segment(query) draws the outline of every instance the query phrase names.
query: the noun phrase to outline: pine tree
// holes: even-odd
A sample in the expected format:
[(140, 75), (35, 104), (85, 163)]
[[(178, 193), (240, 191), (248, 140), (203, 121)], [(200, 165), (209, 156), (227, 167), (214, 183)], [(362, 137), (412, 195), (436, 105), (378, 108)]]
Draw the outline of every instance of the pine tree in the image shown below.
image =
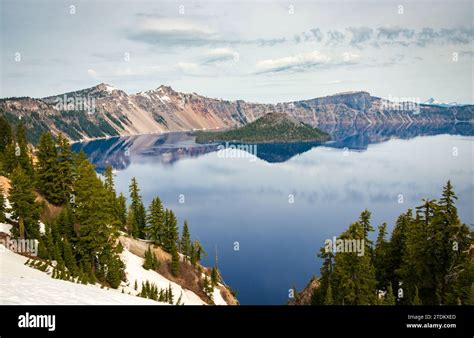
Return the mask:
[(22, 238), (36, 239), (39, 238), (39, 227), (38, 223), (40, 211), (40, 207), (38, 203), (36, 203), (36, 197), (32, 189), (33, 185), (29, 177), (20, 165), (13, 172), (11, 176), (11, 187), (9, 193), (9, 198), (11, 205), (12, 217), (18, 221), (18, 235)]
[[(2, 185), (0, 183), (0, 222), (5, 222), (6, 216), (5, 217), (6, 208), (4, 190)], [(1, 119), (1, 115), (0, 117)]]
[(386, 290), (390, 282), (389, 279), (389, 259), (390, 251), (389, 244), (386, 240), (387, 229), (387, 225), (388, 224), (384, 223), (378, 227), (379, 231), (374, 251), (374, 267), (376, 272), (377, 288), (379, 290)]
[(23, 170), (29, 177), (33, 177), (33, 168), (32, 161), (30, 155), (27, 138), (26, 134), (26, 130), (22, 122), (20, 122), (17, 127), (16, 134), (16, 144), (15, 151), (16, 161), (16, 165), (20, 165)]
[(4, 117), (0, 115), (0, 174), (6, 174), (6, 170), (7, 166), (4, 162), (8, 162), (7, 157), (7, 148), (10, 147), (13, 143), (12, 130), (10, 125)]
[(122, 229), (126, 226), (127, 222), (127, 214), (126, 199), (122, 192), (117, 198), (116, 208), (116, 212), (117, 218), (120, 224)]
[(211, 271), (211, 284), (216, 287), (219, 281), (219, 275), (218, 270), (216, 266), (214, 266)]
[[(376, 292), (376, 284), (375, 271), (370, 254), (359, 255), (357, 252), (337, 252), (335, 256), (335, 265), (333, 275), (334, 286), (333, 295), (336, 295), (335, 303), (339, 304), (354, 305), (373, 305), (377, 303)], [(366, 227), (357, 221), (351, 225), (348, 230), (343, 233), (339, 238), (343, 240), (359, 240), (364, 237)]]
[(58, 205), (63, 202), (63, 196), (62, 187), (60, 184), (60, 178), (57, 149), (56, 148), (55, 143), (50, 133), (45, 133), (41, 135), (38, 147), (36, 168), (37, 176), (37, 188), (46, 199), (51, 203)]
[(181, 239), (180, 244), (180, 248), (181, 252), (185, 257), (185, 259), (188, 259), (191, 255), (191, 241), (190, 234), (187, 221), (185, 220), (184, 222)]
[(131, 225), (133, 233), (132, 233), (135, 238), (144, 238), (145, 232), (144, 234), (146, 223), (146, 214), (145, 209), (143, 205), (142, 198), (139, 193), (140, 192), (137, 181), (135, 177), (133, 177), (129, 188), (130, 190), (130, 195), (131, 201), (130, 212), (134, 215), (130, 219), (134, 221)]
[(384, 299), (383, 304), (386, 305), (395, 305), (396, 303), (396, 299), (393, 292), (392, 284), (390, 283), (389, 283)]
[(11, 127), (7, 120), (1, 115), (0, 116), (0, 155), (3, 155), (8, 145), (9, 145), (13, 142), (12, 131)]
[(170, 253), (174, 246), (177, 249), (179, 234), (177, 223), (177, 219), (172, 210), (165, 210), (165, 226), (163, 240), (163, 249)]
[(67, 239), (64, 239), (63, 243), (64, 261), (66, 266), (71, 273), (75, 276), (77, 275), (78, 271), (78, 269), (75, 257), (74, 258), (73, 250), (70, 244)]
[(117, 229), (114, 225), (115, 218), (113, 214), (113, 210), (108, 202), (109, 195), (102, 182), (97, 176), (93, 166), (86, 159), (79, 163), (74, 189), (76, 196), (76, 204), (75, 213), (77, 220), (80, 225), (79, 229), (78, 248), (80, 255), (91, 261), (91, 267), (92, 275), (96, 274), (100, 281), (105, 280), (110, 283), (112, 287), (118, 286), (123, 275), (123, 264), (120, 260), (118, 254), (122, 248), (117, 243), (118, 234)]
[(419, 297), (418, 287), (415, 287), (415, 295), (413, 299), (412, 305), (422, 305), (422, 303)]
[(174, 297), (172, 291), (171, 284), (169, 284), (168, 293), (168, 298), (169, 304), (173, 304), (174, 299), (173, 299)]
[(152, 200), (150, 205), (147, 217), (148, 225), (146, 229), (146, 233), (149, 239), (153, 241), (156, 244), (163, 245), (163, 239), (165, 228), (165, 213), (162, 204), (161, 200), (157, 197)]
[(173, 244), (171, 250), (172, 259), (171, 264), (171, 272), (174, 277), (178, 277), (179, 275), (179, 264), (180, 266), (179, 255), (177, 249), (176, 244)]
[(324, 305), (333, 305), (334, 303), (333, 304), (332, 288), (330, 283), (329, 282), (325, 297), (324, 301)]
[(73, 167), (74, 157), (71, 150), (69, 142), (60, 132), (56, 140), (57, 152), (58, 156), (57, 161), (58, 180), (62, 195), (61, 199), (63, 204), (70, 200), (70, 196), (72, 192), (73, 184)]

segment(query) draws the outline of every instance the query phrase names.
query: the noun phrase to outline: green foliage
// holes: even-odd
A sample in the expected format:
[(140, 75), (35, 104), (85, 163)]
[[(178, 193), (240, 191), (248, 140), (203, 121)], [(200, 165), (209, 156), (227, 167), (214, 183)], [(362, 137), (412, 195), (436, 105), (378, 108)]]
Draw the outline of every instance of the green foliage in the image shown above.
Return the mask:
[(130, 192), (131, 203), (129, 211), (129, 217), (127, 226), (131, 234), (136, 238), (145, 238), (146, 214), (145, 209), (143, 204), (142, 199), (136, 178), (133, 177), (129, 188)]
[(174, 277), (178, 277), (179, 275), (180, 256), (179, 256), (177, 248), (175, 244), (173, 246), (172, 244), (171, 253), (172, 258), (171, 265), (171, 272)]
[(232, 141), (252, 143), (287, 142), (304, 141), (326, 141), (330, 139), (329, 135), (323, 131), (300, 122), (286, 114), (282, 113), (273, 113), (262, 116), (255, 121), (236, 129), (220, 132), (197, 132), (196, 142), (223, 141)]
[(165, 228), (165, 214), (161, 200), (157, 197), (152, 200), (150, 205), (148, 213), (147, 218), (148, 225), (146, 229), (146, 233), (149, 239), (154, 241), (155, 244), (163, 245), (165, 241), (164, 242)]
[[(337, 252), (333, 260), (331, 254), (322, 250), (320, 256), (324, 261), (321, 271), (320, 286), (313, 291), (311, 302), (318, 305), (325, 303), (330, 289), (334, 304), (377, 304), (376, 295), (380, 289), (387, 293), (382, 303), (387, 305), (400, 304), (413, 305), (468, 304), (472, 303), (472, 287), (474, 279), (474, 264), (469, 257), (470, 246), (473, 240), (472, 233), (467, 226), (460, 221), (455, 203), (457, 199), (450, 181), (443, 188), (442, 196), (439, 201), (424, 199), (422, 205), (417, 207), (415, 217), (410, 209), (398, 217), (390, 239), (386, 240), (387, 227), (385, 223), (379, 226), (379, 232), (374, 249), (368, 239), (369, 233), (373, 230), (370, 224), (370, 213), (367, 209), (362, 213), (358, 221), (350, 226), (348, 230), (341, 234), (340, 239), (354, 239), (363, 238), (367, 244), (367, 254), (360, 256), (355, 253)], [(400, 288), (393, 290), (393, 286)]]
[(6, 210), (6, 206), (5, 201), (6, 203), (3, 187), (4, 186), (0, 185), (0, 222), (5, 222), (6, 217), (5, 214)]
[(159, 263), (154, 253), (151, 249), (151, 246), (149, 246), (145, 252), (145, 255), (143, 267), (144, 268), (147, 270), (151, 270), (150, 269), (154, 270), (158, 268), (159, 267)]
[(164, 215), (165, 219), (164, 228), (164, 233), (163, 237), (162, 244), (164, 250), (171, 253), (174, 247), (177, 250), (179, 235), (176, 216), (172, 210), (166, 209)]
[(180, 242), (180, 249), (183, 254), (186, 260), (187, 259), (191, 256), (191, 239), (188, 224), (186, 220), (184, 222), (181, 239)]
[(11, 205), (12, 218), (18, 221), (18, 228), (14, 227), (11, 229), (15, 236), (18, 235), (22, 238), (35, 239), (39, 238), (39, 226), (38, 222), (41, 209), (40, 205), (36, 201), (36, 197), (32, 188), (33, 184), (30, 178), (20, 165), (11, 173), (11, 187), (9, 193), (9, 198)]

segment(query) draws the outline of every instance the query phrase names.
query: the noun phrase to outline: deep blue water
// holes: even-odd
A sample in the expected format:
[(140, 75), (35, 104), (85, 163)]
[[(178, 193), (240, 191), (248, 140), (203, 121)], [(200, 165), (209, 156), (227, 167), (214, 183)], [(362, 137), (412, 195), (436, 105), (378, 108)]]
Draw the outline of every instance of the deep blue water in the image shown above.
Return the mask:
[[(225, 280), (236, 291), (241, 304), (283, 304), (287, 302), (289, 289), (295, 286), (301, 290), (313, 274), (318, 274), (321, 262), (316, 255), (325, 240), (338, 235), (367, 207), (371, 212), (374, 227), (386, 221), (391, 229), (398, 214), (418, 205), (422, 198), (438, 198), (445, 181), (451, 179), (459, 198), (458, 205), (461, 218), (467, 224), (474, 223), (473, 136), (447, 135), (443, 130), (428, 132), (424, 130), (389, 132), (380, 130), (373, 132), (343, 134), (332, 143), (326, 145), (308, 144), (257, 146), (257, 158), (235, 158), (223, 157), (216, 150), (216, 145), (195, 145), (192, 136), (182, 133), (109, 139), (73, 145), (75, 149), (83, 148), (100, 171), (109, 163), (117, 169), (116, 183), (118, 191), (128, 194), (128, 187), (132, 177), (137, 177), (146, 205), (158, 194), (166, 206), (176, 212), (180, 225), (186, 219), (189, 223), (192, 235), (203, 243), (208, 255), (203, 264), (212, 265), (217, 248), (219, 266)], [(398, 203), (402, 194), (404, 203)], [(289, 194), (295, 196), (292, 204)]]

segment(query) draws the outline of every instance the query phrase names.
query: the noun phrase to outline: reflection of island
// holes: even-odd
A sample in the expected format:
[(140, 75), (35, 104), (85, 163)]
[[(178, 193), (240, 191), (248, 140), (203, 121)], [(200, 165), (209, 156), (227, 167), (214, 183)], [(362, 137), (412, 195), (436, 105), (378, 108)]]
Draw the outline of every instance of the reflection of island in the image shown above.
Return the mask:
[[(128, 167), (132, 161), (143, 162), (148, 161), (160, 163), (164, 165), (170, 165), (182, 159), (196, 157), (218, 150), (219, 143), (203, 144), (196, 144), (195, 137), (190, 133), (179, 132), (157, 135), (146, 135), (105, 139), (73, 144), (73, 151), (83, 150), (97, 168), (97, 171), (102, 172), (109, 163), (115, 170), (122, 170)], [(332, 135), (332, 141), (323, 145), (323, 146), (361, 150), (365, 150), (369, 144), (387, 141), (392, 138), (408, 139), (418, 136), (424, 136), (441, 134), (474, 135), (474, 131), (471, 123), (457, 123), (432, 126), (426, 124), (384, 125), (376, 125), (360, 129), (349, 127), (325, 130)], [(258, 144), (257, 157), (267, 162), (274, 163), (287, 161), (292, 158), (322, 144), (314, 142)]]

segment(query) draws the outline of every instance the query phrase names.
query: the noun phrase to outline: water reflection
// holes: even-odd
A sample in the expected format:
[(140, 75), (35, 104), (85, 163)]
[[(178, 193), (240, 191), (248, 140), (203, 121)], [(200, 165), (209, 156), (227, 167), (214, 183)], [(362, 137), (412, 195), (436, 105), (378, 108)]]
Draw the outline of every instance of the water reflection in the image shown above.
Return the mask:
[[(179, 160), (197, 157), (218, 150), (219, 144), (196, 144), (193, 133), (181, 132), (156, 135), (145, 135), (126, 137), (118, 137), (73, 144), (73, 150), (78, 151), (82, 149), (96, 167), (98, 172), (102, 172), (108, 164), (117, 170), (125, 170), (134, 160), (149, 161), (166, 165), (172, 165)], [(314, 142), (275, 144), (259, 144), (257, 148), (257, 157), (269, 163), (278, 163), (287, 161), (314, 148), (322, 145), (328, 147), (358, 150), (366, 150), (369, 144), (384, 142), (393, 138), (408, 139), (418, 136), (425, 136), (442, 134), (459, 135), (474, 135), (473, 125), (469, 123), (458, 123), (431, 126), (426, 124), (380, 125), (370, 126), (359, 130), (354, 126), (340, 127), (336, 129), (321, 128), (332, 135), (332, 141), (323, 144)]]

